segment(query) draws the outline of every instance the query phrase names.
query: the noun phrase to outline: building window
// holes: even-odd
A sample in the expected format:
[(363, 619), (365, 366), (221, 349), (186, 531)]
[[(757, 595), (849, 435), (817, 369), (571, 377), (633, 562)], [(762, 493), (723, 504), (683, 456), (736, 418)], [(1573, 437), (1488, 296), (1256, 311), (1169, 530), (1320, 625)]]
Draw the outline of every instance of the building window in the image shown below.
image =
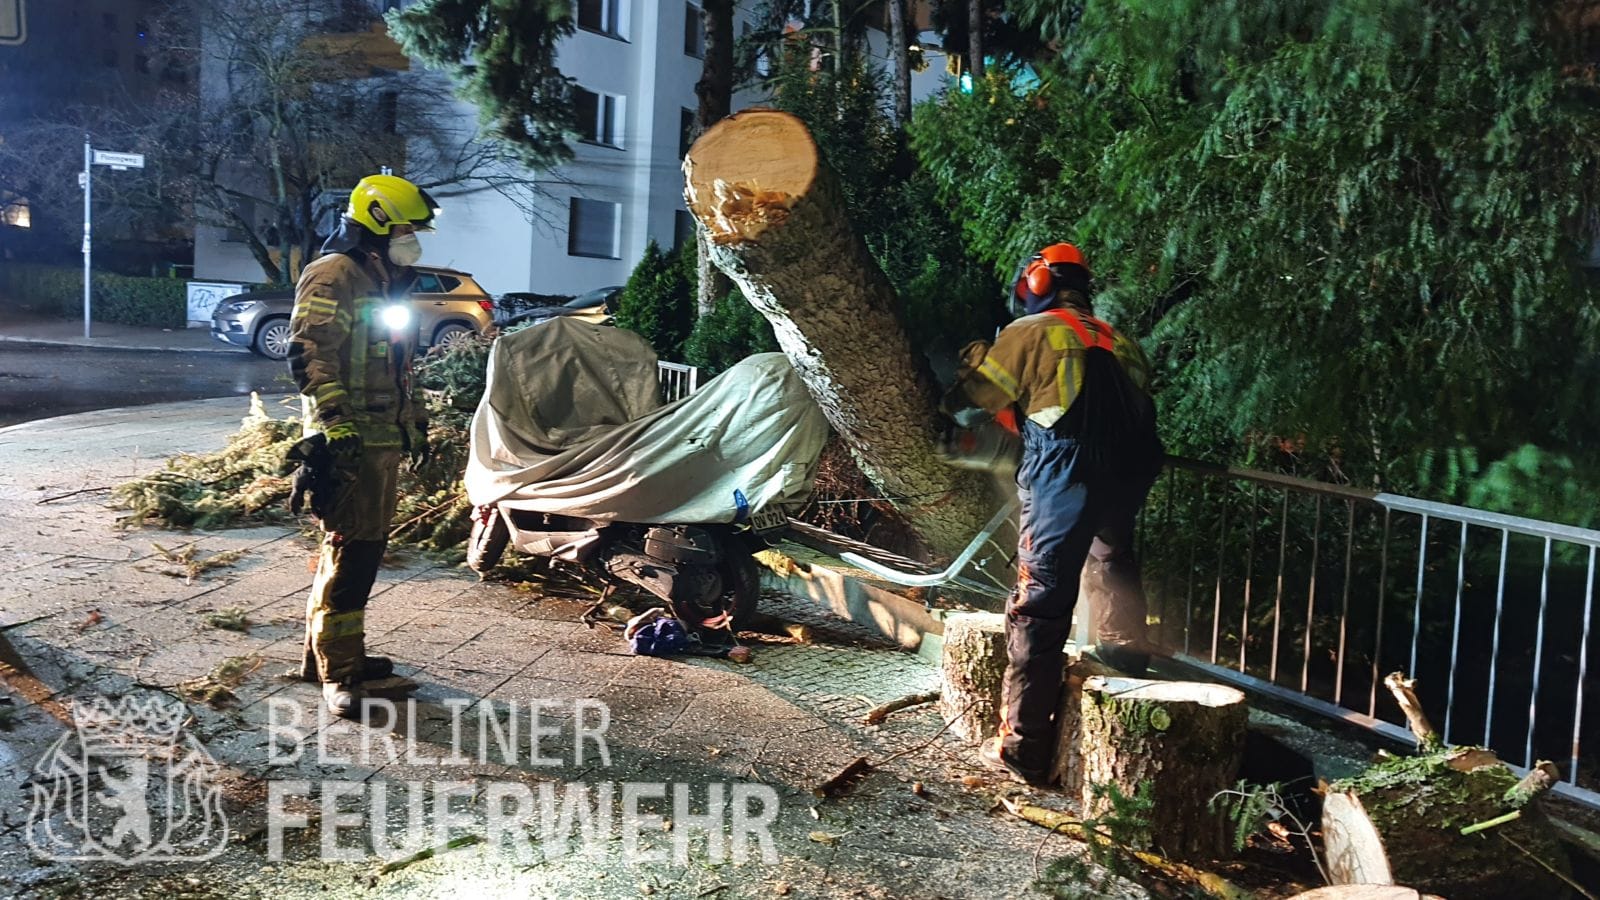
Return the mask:
[(102, 65), (107, 68), (117, 68), (119, 64), (119, 56), (118, 51), (114, 48), (105, 48), (102, 52)]
[(681, 248), (696, 238), (695, 220), (689, 212), (684, 210), (679, 210), (675, 212), (674, 231), (674, 249)]
[(116, 13), (102, 13), (102, 22), (104, 30), (108, 33), (116, 33), (118, 30), (118, 17)]
[(688, 55), (695, 58), (704, 58), (704, 25), (702, 8), (692, 3), (685, 3), (684, 52)]
[(380, 94), (378, 107), (380, 127), (384, 133), (391, 134), (397, 133), (398, 117), (398, 92), (387, 91)]
[(0, 201), (0, 224), (25, 229), (31, 228), (31, 210), (27, 199), (16, 198), (10, 200)]
[(680, 116), (680, 139), (678, 156), (680, 160), (685, 159), (692, 143), (696, 126), (696, 111), (688, 109), (681, 109)]
[(577, 0), (577, 25), (582, 29), (623, 40), (621, 25), (620, 10), (623, 0)]
[(581, 88), (574, 88), (574, 104), (580, 139), (588, 142), (621, 149), (623, 98), (607, 94), (598, 93)]
[(620, 204), (572, 197), (569, 213), (569, 231), (568, 254), (572, 256), (611, 259), (620, 259)]

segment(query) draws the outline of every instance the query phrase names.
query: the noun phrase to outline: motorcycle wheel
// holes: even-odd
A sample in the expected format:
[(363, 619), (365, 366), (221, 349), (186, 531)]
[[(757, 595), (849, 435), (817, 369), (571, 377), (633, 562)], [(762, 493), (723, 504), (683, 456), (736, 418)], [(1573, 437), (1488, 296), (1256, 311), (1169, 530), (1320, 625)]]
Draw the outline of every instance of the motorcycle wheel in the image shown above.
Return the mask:
[(488, 517), (486, 522), (483, 517), (475, 516), (467, 548), (467, 562), (470, 569), (483, 577), (500, 562), (508, 546), (510, 538), (509, 526), (499, 513), (495, 512)]

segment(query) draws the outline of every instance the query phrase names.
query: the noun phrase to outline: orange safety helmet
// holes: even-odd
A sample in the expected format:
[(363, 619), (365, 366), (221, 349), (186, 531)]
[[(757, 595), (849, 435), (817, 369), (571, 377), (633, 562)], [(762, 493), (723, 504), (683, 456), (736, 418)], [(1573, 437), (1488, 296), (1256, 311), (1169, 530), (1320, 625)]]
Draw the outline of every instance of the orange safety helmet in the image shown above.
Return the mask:
[[(1012, 302), (1027, 314), (1036, 313), (1054, 304), (1056, 294), (1064, 281), (1074, 282), (1073, 287), (1080, 287), (1087, 294), (1090, 273), (1083, 255), (1075, 245), (1063, 242), (1050, 245), (1037, 252), (1022, 264), (1013, 283)], [(1067, 266), (1077, 267), (1082, 273), (1071, 273)]]

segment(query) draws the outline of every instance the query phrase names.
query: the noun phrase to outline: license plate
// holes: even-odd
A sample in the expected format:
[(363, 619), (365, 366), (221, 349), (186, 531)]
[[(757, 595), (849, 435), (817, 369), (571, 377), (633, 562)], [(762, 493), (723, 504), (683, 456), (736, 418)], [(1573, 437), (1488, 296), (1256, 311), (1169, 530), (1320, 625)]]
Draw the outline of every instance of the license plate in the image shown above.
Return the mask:
[(771, 506), (760, 509), (751, 515), (750, 522), (751, 526), (755, 531), (764, 533), (779, 530), (787, 526), (788, 522), (787, 510), (780, 506)]

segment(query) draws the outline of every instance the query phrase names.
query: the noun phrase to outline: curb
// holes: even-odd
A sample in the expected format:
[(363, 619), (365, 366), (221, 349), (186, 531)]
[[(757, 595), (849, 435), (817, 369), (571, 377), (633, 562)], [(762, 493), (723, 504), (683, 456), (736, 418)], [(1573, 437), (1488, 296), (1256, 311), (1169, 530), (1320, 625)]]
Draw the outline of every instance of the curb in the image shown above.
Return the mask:
[(0, 335), (0, 342), (29, 345), (94, 350), (113, 350), (133, 352), (158, 352), (224, 354), (228, 355), (247, 354), (251, 352), (243, 348), (215, 347), (157, 347), (145, 345), (114, 343), (90, 343), (96, 339), (58, 339)]

